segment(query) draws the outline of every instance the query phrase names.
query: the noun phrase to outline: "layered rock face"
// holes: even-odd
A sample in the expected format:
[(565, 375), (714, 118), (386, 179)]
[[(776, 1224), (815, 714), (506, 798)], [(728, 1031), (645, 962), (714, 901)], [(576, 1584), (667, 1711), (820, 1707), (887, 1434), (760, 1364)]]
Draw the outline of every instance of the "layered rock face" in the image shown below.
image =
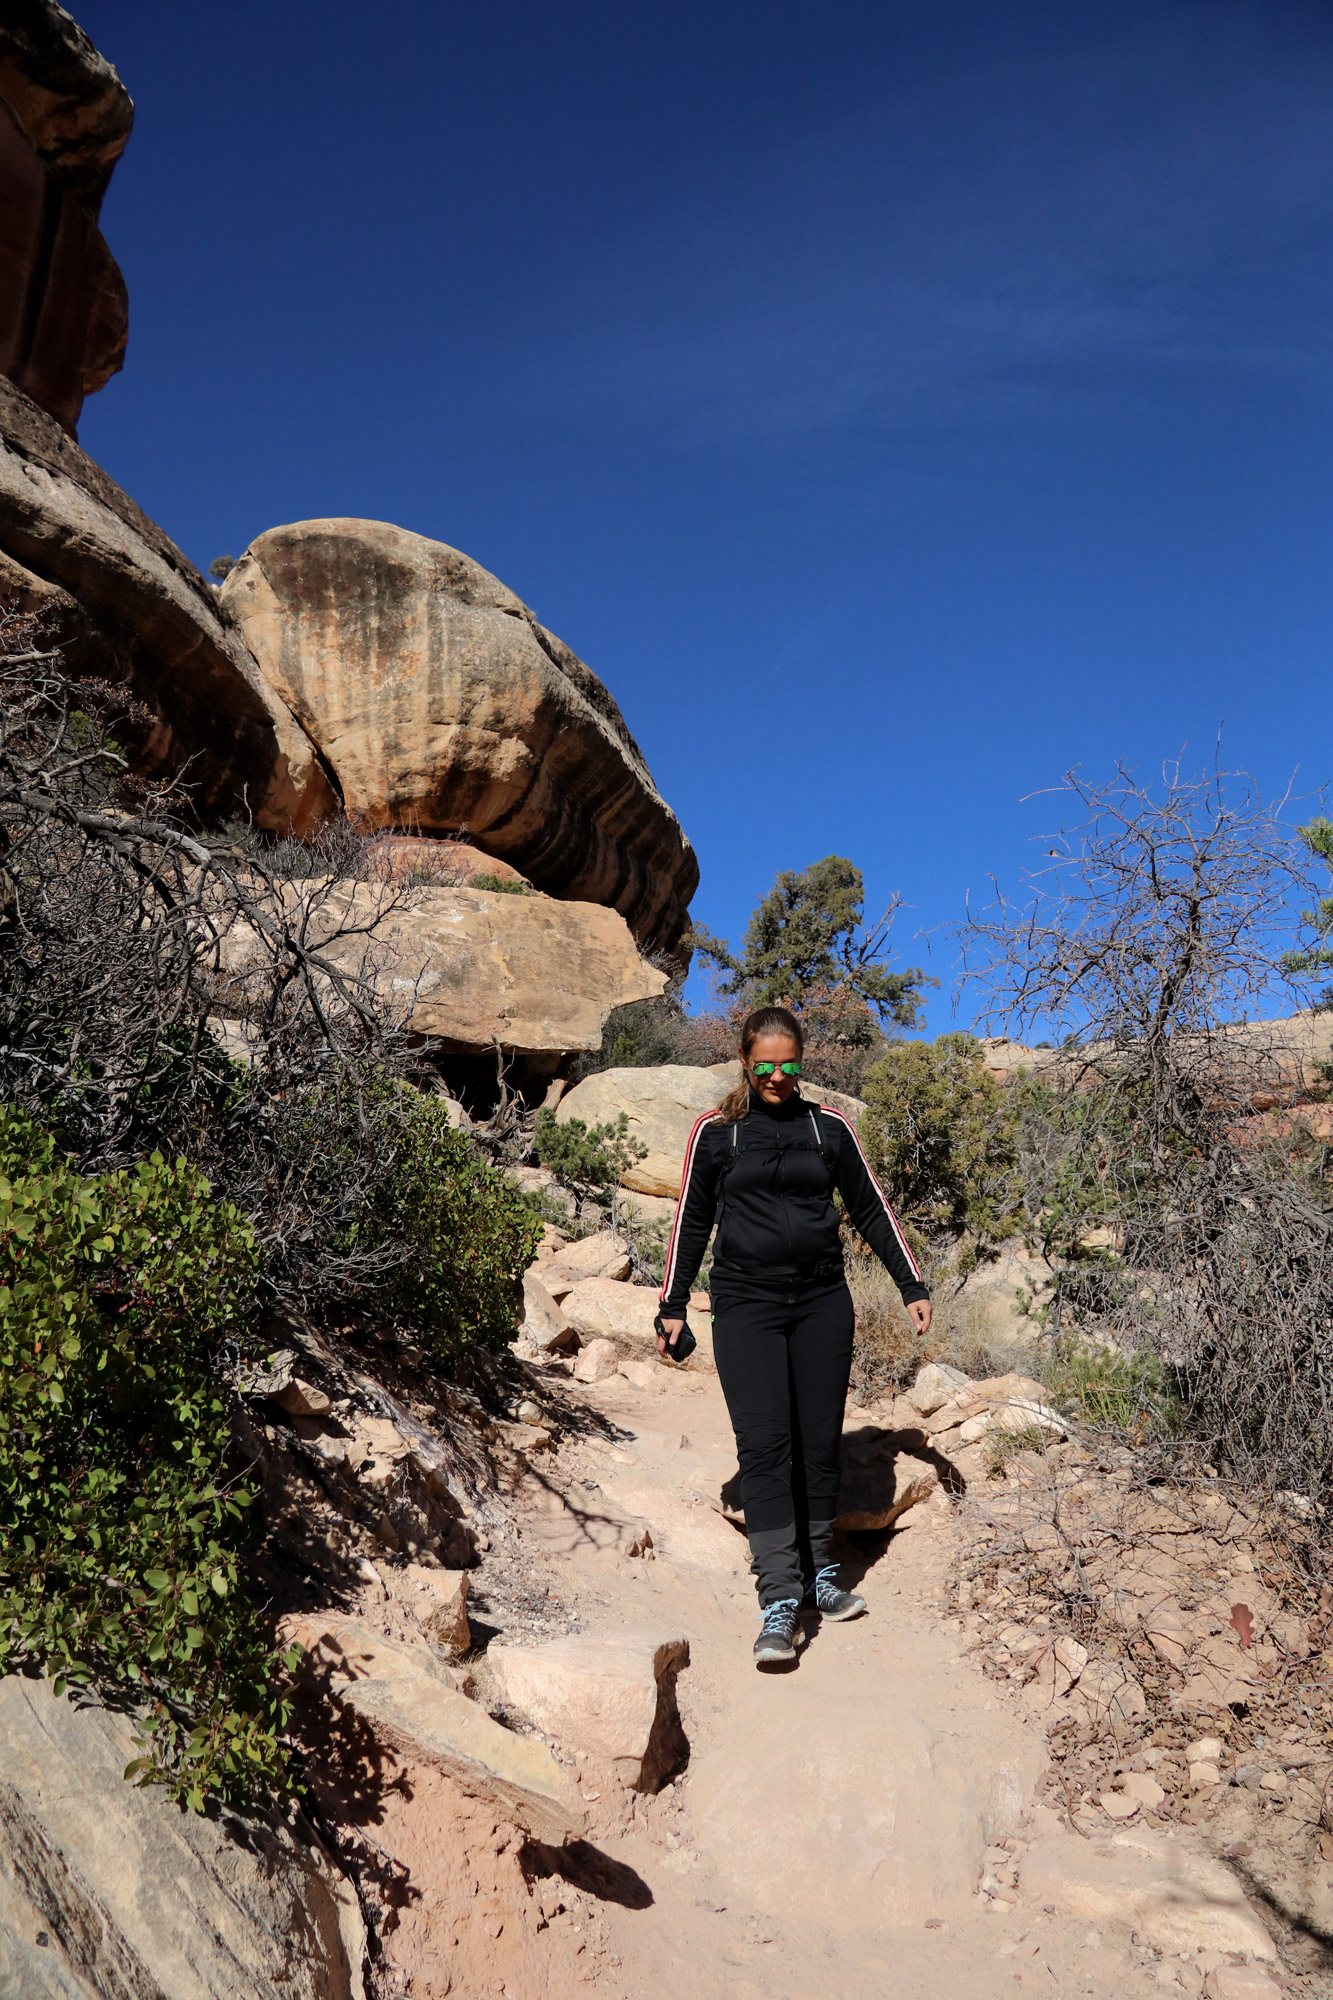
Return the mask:
[(50, 0), (10, 0), (0, 21), (0, 369), (73, 436), (85, 395), (96, 392), (123, 363), (129, 317), (124, 280), (97, 226), (101, 199), (132, 127), (133, 105), (118, 76), (65, 11)]
[[(349, 882), (336, 886), (309, 925), (308, 935), (345, 971), (369, 977), (390, 1009), (405, 1014), (407, 1027), (451, 1053), (474, 1054), (495, 1048), (527, 1057), (536, 1071), (553, 1069), (564, 1053), (598, 1048), (611, 1009), (658, 994), (667, 977), (641, 957), (621, 916), (598, 905), (455, 886), (419, 888), (386, 896), (380, 885)], [(254, 952), (253, 934), (238, 925), (227, 938), (223, 961), (232, 972), (243, 974)], [(373, 928), (373, 947), (366, 951), (366, 936)]]
[(337, 797), (312, 744), (241, 643), (219, 620), (216, 595), (173, 543), (48, 414), (0, 376), (0, 607), (45, 611), (49, 636), (64, 646), (71, 667), (127, 684), (153, 717), (134, 745), (138, 766), (149, 776), (173, 776), (188, 763), (191, 792), (204, 816), (234, 812), (246, 801), (260, 826), (303, 831), (337, 810)]
[(696, 858), (674, 815), (661, 797), (612, 697), (596, 676), (495, 577), (455, 549), (388, 524), (331, 518), (273, 529), (256, 540), (225, 582), (222, 604), (271, 683), (335, 771), (348, 811), (370, 825), (446, 834), (464, 826), (475, 841), (553, 895), (607, 905), (623, 914), (642, 947), (669, 953), (677, 951), (698, 877)]
[(133, 123), (133, 106), (115, 71), (54, 0), (13, 0), (0, 18), (0, 610), (41, 615), (43, 639), (59, 646), (73, 672), (127, 684), (149, 719), (120, 731), (145, 776), (173, 778), (186, 766), (193, 795), (204, 817), (249, 808), (261, 826), (302, 831), (337, 809), (337, 796), (313, 747), (239, 641), (219, 621), (215, 595), (179, 550), (72, 440), (83, 400), (123, 364), (128, 320), (124, 282), (96, 226), (100, 202)]
[(108, 1995), (167, 1996), (179, 2000), (364, 2000), (365, 1933), (354, 1889), (305, 1826), (181, 1812), (160, 1795), (123, 1782), (123, 1767), (140, 1749), (130, 1718), (53, 1694), (50, 1682), (11, 1675), (0, 1680), (0, 1993), (28, 2000), (105, 2000)]

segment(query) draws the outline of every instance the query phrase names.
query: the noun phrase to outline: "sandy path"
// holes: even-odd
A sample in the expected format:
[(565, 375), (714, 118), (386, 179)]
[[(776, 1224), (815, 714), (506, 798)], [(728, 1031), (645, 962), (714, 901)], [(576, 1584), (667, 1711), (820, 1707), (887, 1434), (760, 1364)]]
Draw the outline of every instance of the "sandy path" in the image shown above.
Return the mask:
[[(552, 1590), (589, 1631), (628, 1627), (689, 1638), (692, 1664), (679, 1680), (680, 1709), (692, 1750), (686, 1775), (657, 1799), (633, 1803), (588, 1781), (595, 1845), (627, 1872), (601, 1902), (624, 1993), (684, 2000), (795, 2000), (798, 1995), (986, 2000), (1020, 1991), (1101, 1999), (1159, 1988), (1153, 1954), (1062, 1915), (992, 1902), (976, 1894), (988, 1821), (1021, 1838), (1054, 1827), (1054, 1815), (1027, 1807), (1032, 1781), (1047, 1761), (1042, 1733), (1027, 1717), (1003, 1705), (937, 1615), (943, 1578), (967, 1530), (967, 1515), (925, 1504), (869, 1563), (859, 1585), (869, 1604), (868, 1618), (817, 1630), (794, 1671), (760, 1675), (749, 1659), (757, 1624), (743, 1540), (698, 1499), (734, 1469), (734, 1450), (715, 1377), (668, 1377), (660, 1394), (639, 1393), (621, 1378), (580, 1394), (613, 1427), (615, 1440), (565, 1446), (552, 1478), (591, 1523), (616, 1510), (653, 1521), (657, 1560), (631, 1560), (580, 1532), (573, 1552), (547, 1545)], [(534, 1545), (552, 1532), (534, 1517)]]

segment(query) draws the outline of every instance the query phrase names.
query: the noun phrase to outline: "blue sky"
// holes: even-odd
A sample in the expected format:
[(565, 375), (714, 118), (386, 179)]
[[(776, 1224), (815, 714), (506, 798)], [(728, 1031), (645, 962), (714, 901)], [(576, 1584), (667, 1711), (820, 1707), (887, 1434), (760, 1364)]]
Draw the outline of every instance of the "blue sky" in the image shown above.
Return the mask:
[(122, 73), (139, 115), (102, 218), (131, 290), (127, 370), (85, 408), (80, 440), (201, 565), (276, 523), (328, 513), (387, 519), (459, 546), (504, 578), (610, 685), (701, 857), (695, 915), (733, 942), (775, 872), (838, 850), (863, 866), (871, 905), (903, 893), (902, 952), (942, 977), (930, 1025), (951, 1026), (949, 927), (994, 874), (1012, 890), (1053, 808), (1029, 800), (1068, 769), (1210, 761), (1215, 740), (1268, 791), (1313, 792), (1329, 778), (1330, 502), (1333, 498), (1333, 12), (1321, 5), (1116, 0), (811, 6), (399, 5), (392, 10), (238, 0), (222, 13), (151, 0), (80, 0), (75, 15)]

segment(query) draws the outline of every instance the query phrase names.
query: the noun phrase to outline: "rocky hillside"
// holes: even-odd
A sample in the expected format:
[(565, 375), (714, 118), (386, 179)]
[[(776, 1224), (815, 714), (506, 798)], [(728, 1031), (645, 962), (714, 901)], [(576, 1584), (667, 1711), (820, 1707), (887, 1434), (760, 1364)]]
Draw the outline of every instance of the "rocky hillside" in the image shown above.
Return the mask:
[(27, 1995), (401, 1995), (692, 1992), (710, 2000), (770, 1986), (878, 2000), (889, 1941), (902, 1980), (954, 2000), (1009, 1994), (1016, 1973), (1095, 2000), (1165, 1990), (1217, 1999), (1330, 1991), (1323, 1947), (1333, 1892), (1325, 1798), (1333, 1776), (1324, 1607), (1301, 1581), (1301, 1517), (1257, 1510), (1215, 1478), (1193, 1487), (1161, 1478), (1150, 1456), (1104, 1441), (1022, 1375), (979, 1380), (932, 1363), (900, 1398), (847, 1409), (841, 1555), (872, 1611), (857, 1627), (812, 1630), (795, 1676), (756, 1684), (747, 1656), (753, 1616), (729, 1433), (706, 1345), (685, 1370), (658, 1362), (623, 1243), (550, 1232), (532, 1278), (563, 1316), (558, 1340), (531, 1306), (512, 1353), (449, 1382), (398, 1343), (330, 1341), (289, 1319), (266, 1368), (244, 1383), (245, 1447), (263, 1490), (262, 1569), (281, 1636), (305, 1646), (296, 1729), (310, 1791), (287, 1820), (187, 1817), (118, 1778), (134, 1740), (126, 1720), (19, 1678), (0, 1683), (0, 1907), (7, 1989)]

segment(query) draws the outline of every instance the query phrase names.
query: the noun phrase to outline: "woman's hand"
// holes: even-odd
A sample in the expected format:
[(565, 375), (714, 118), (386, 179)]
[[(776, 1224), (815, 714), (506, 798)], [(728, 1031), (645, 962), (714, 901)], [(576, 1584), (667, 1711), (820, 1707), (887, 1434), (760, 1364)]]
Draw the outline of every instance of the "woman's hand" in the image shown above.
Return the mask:
[(685, 1323), (683, 1318), (677, 1319), (662, 1319), (661, 1324), (662, 1329), (657, 1335), (657, 1349), (660, 1356), (666, 1356), (668, 1341), (676, 1341)]
[(911, 1303), (906, 1309), (918, 1335), (924, 1337), (929, 1330), (932, 1318), (932, 1305), (930, 1299), (921, 1299)]

